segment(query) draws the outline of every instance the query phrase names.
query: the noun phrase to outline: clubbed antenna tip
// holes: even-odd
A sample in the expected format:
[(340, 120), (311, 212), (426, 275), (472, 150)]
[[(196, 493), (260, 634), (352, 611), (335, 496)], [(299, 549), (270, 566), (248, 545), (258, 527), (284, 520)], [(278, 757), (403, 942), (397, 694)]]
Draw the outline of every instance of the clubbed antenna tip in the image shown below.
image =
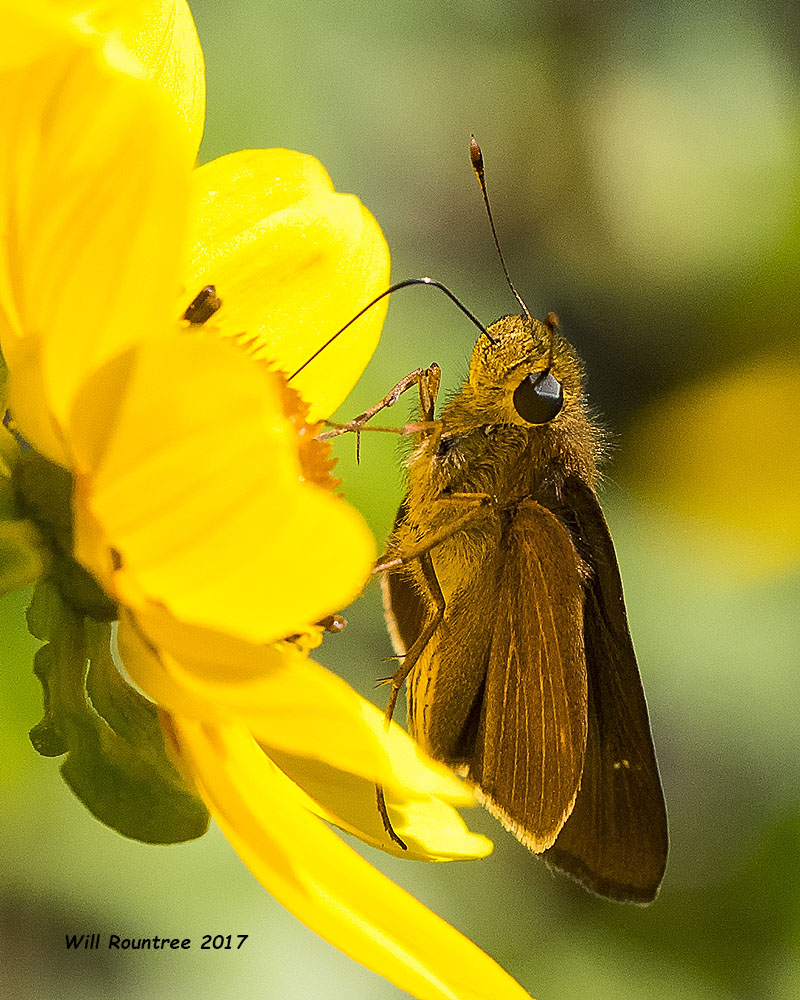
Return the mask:
[(516, 290), (509, 275), (499, 242), (486, 189), (483, 158), (481, 149), (473, 133), (470, 143), (470, 160), (480, 186), (492, 233), (505, 278), (510, 289), (528, 320), (532, 323), (532, 317), (526, 305)]

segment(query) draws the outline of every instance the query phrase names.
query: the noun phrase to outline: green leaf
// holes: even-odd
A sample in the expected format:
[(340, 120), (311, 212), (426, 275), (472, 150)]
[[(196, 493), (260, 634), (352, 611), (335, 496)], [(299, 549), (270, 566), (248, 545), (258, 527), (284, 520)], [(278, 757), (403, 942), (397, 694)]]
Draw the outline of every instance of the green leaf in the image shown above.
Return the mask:
[(14, 470), (21, 456), (21, 450), (17, 438), (0, 422), (0, 520), (16, 519), (19, 515), (12, 478)]
[(20, 460), (21, 454), (18, 442), (5, 426), (0, 423), (0, 596), (22, 588), (36, 582), (50, 567), (51, 559), (46, 541), (33, 522), (26, 518), (20, 510), (14, 486), (14, 472)]
[(75, 734), (79, 737), (61, 769), (62, 776), (73, 792), (95, 816), (108, 826), (128, 837), (148, 843), (169, 844), (197, 838), (207, 831), (209, 816), (202, 802), (185, 789), (180, 789), (165, 780), (144, 756), (139, 755), (136, 748), (117, 738), (111, 729), (104, 730), (87, 722)]
[(159, 723), (157, 707), (126, 682), (115, 665), (107, 627), (94, 624), (87, 628), (90, 650), (90, 664), (87, 680), (87, 692), (95, 710), (121, 738), (129, 741), (138, 740), (160, 749), (163, 740)]
[(73, 519), (72, 498), (74, 482), (71, 472), (32, 450), (20, 454), (12, 465), (11, 482), (19, 514), (34, 522), (52, 554), (47, 570), (66, 603), (80, 615), (88, 615), (98, 621), (111, 622), (117, 618), (118, 612), (115, 602), (106, 594), (98, 582), (73, 556)]
[(38, 585), (27, 617), (32, 634), (51, 640), (37, 654), (34, 667), (44, 691), (44, 718), (30, 733), (33, 746), (45, 756), (67, 755), (60, 772), (71, 790), (99, 820), (128, 837), (150, 843), (173, 843), (193, 839), (206, 832), (209, 817), (204, 805), (187, 786), (167, 756), (156, 707), (124, 681), (112, 659), (112, 626), (81, 617), (63, 602), (55, 585), (48, 582)]
[(43, 691), (44, 715), (42, 720), (30, 730), (29, 737), (35, 749), (43, 756), (50, 757), (59, 756), (67, 752), (68, 746), (65, 736), (60, 729), (57, 714), (54, 710), (51, 695), (51, 687), (50, 676), (55, 665), (52, 646), (48, 644), (38, 650), (34, 659), (34, 673), (42, 685)]
[(112, 651), (114, 647), (109, 628), (105, 625), (89, 622), (86, 627), (90, 645), (90, 663), (87, 680), (87, 692), (94, 708), (120, 740), (135, 746), (140, 759), (165, 781), (180, 790), (186, 791), (185, 781), (167, 754), (157, 706), (142, 695), (124, 679), (117, 666)]
[(33, 593), (31, 601), (26, 613), (26, 619), (29, 631), (33, 637), (47, 642), (51, 637), (52, 626), (64, 612), (63, 603), (55, 586), (50, 582), (46, 580), (39, 583)]
[(0, 521), (16, 520), (19, 516), (12, 482), (10, 476), (6, 474), (8, 471), (4, 465), (2, 452), (0, 450)]
[(43, 576), (49, 566), (49, 559), (46, 547), (37, 529), (29, 520), (13, 520), (0, 523), (0, 596), (33, 584)]
[(111, 623), (118, 618), (118, 609), (115, 602), (109, 598), (92, 575), (81, 565), (71, 557), (59, 555), (51, 561), (50, 576), (57, 587), (63, 599), (74, 611), (77, 615), (85, 615), (99, 622)]
[(72, 552), (72, 508), (73, 476), (68, 470), (52, 462), (34, 450), (28, 450), (20, 455), (13, 469), (13, 483), (21, 512), (40, 525), (46, 525), (50, 534), (63, 552), (68, 553)]

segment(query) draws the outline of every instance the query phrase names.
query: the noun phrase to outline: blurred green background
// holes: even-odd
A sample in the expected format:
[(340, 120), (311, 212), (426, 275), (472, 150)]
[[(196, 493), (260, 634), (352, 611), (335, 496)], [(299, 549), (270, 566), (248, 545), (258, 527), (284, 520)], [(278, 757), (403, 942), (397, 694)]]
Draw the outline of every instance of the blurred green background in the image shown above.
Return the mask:
[[(357, 193), (385, 228), (396, 279), (428, 273), (445, 282), (486, 322), (514, 309), (496, 258), (466, 150), (471, 131), (483, 145), (494, 211), (511, 274), (534, 314), (555, 310), (588, 366), (590, 399), (616, 441), (602, 498), (616, 543), (670, 814), (672, 850), (661, 897), (647, 910), (599, 901), (547, 870), (479, 809), (467, 818), (496, 841), (495, 854), (486, 861), (435, 866), (400, 862), (370, 853), (376, 863), (485, 948), (539, 1000), (795, 1000), (800, 994), (800, 626), (800, 374), (798, 264), (800, 257), (798, 15), (795, 6), (754, 2), (729, 4), (467, 0), (452, 3), (193, 0), (207, 61), (209, 104), (203, 160), (247, 146), (285, 146), (313, 153), (326, 165), (338, 189)], [(400, 993), (309, 933), (265, 894), (216, 831), (195, 844), (160, 849), (129, 842), (96, 823), (61, 783), (55, 762), (35, 756), (26, 735), (41, 713), (40, 692), (29, 667), (34, 645), (19, 626), (24, 594), (3, 602), (0, 749), (2, 887), (0, 891), (0, 996), (18, 998), (320, 998), (393, 998)], [(459, 386), (475, 331), (442, 296), (420, 288), (395, 297), (376, 358), (340, 414), (352, 417), (414, 367), (439, 361), (447, 391)], [(402, 492), (402, 450), (390, 436), (365, 436), (359, 467), (349, 440), (337, 444), (346, 491), (383, 543)], [(372, 698), (390, 652), (375, 585), (347, 613), (351, 626), (325, 642), (319, 658)], [(120, 957), (64, 951), (64, 932), (142, 935), (250, 934), (243, 952), (140, 953)], [(399, 425), (409, 408), (390, 413)]]

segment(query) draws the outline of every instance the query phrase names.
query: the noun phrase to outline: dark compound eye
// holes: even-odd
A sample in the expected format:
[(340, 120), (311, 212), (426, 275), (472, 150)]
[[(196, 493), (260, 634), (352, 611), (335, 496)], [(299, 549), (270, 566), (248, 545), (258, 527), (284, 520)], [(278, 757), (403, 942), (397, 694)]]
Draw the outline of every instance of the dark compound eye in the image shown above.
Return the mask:
[(525, 377), (514, 392), (513, 399), (514, 407), (521, 418), (532, 424), (543, 424), (549, 422), (561, 411), (563, 404), (563, 385), (548, 371), (531, 374)]

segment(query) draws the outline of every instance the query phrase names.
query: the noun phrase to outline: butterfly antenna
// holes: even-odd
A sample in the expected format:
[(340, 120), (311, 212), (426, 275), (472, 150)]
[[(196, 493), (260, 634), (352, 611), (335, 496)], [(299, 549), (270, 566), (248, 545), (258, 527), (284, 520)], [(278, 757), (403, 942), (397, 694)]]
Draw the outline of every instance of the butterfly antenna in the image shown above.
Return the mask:
[(488, 197), (486, 186), (482, 151), (473, 134), (470, 143), (470, 155), (471, 163), (479, 183), (498, 255), (508, 286), (521, 307), (528, 320), (532, 323), (532, 317), (525, 303), (512, 283), (499, 242)]
[(374, 298), (308, 358), (286, 381), (291, 381), (313, 361), (346, 330), (377, 303), (385, 297), (401, 289), (415, 285), (425, 285), (434, 287), (443, 292), (462, 312), (493, 344), (497, 343), (496, 339), (490, 334), (485, 326), (458, 298), (450, 289), (440, 282), (427, 276), (406, 279), (390, 286)]

